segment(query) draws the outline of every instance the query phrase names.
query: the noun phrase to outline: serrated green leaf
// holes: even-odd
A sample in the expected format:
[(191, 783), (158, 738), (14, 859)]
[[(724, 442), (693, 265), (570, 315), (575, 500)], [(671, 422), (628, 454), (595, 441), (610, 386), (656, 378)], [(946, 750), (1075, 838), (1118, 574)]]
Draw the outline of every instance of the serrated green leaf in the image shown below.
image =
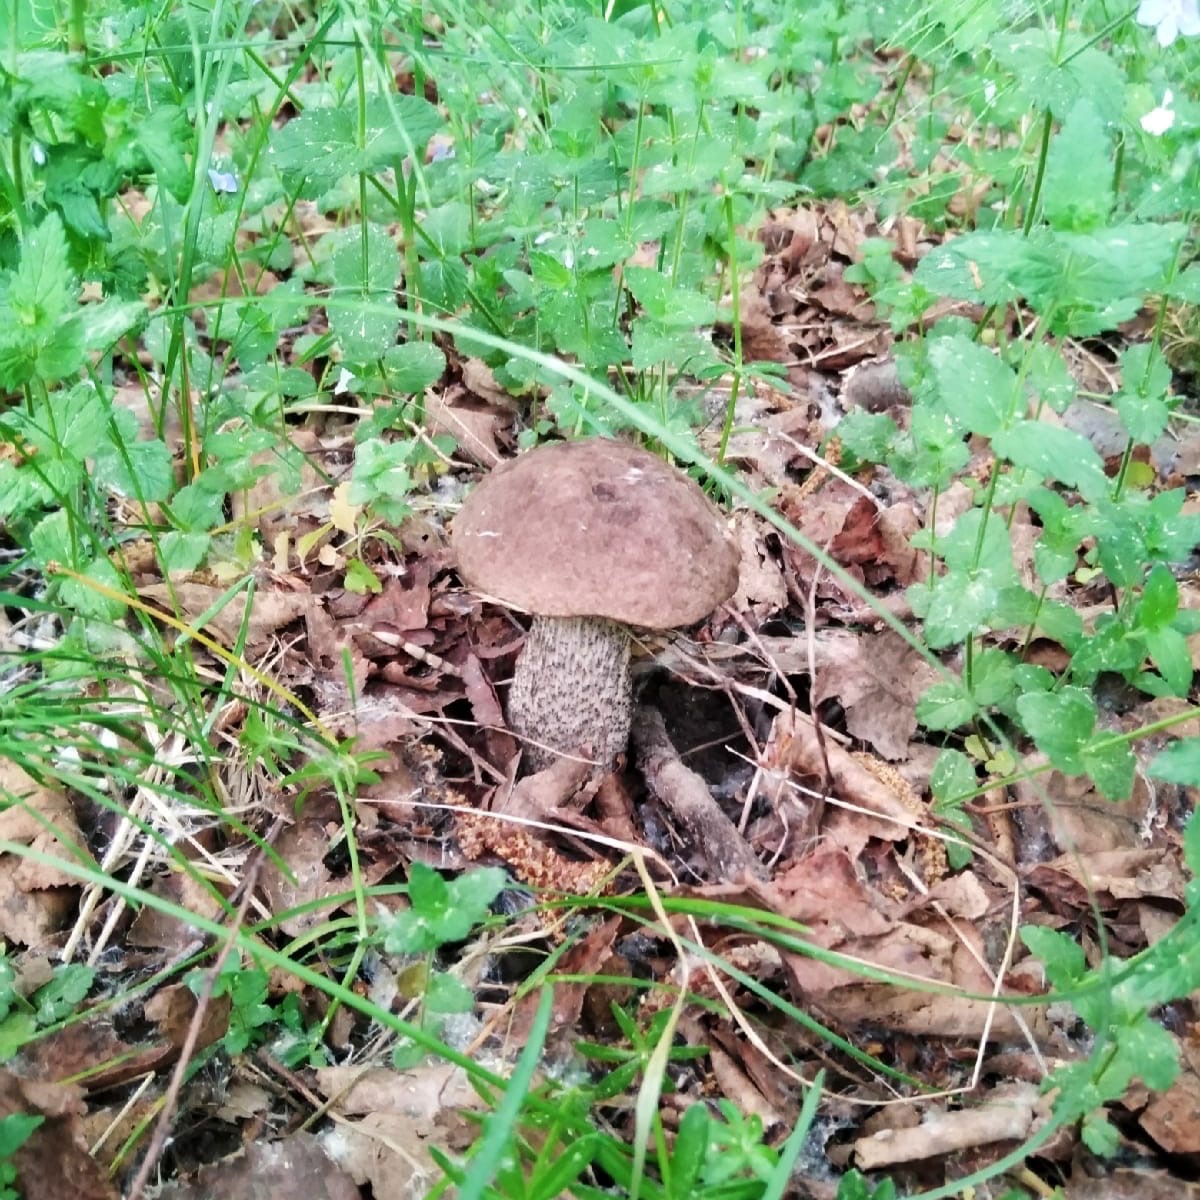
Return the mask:
[(428, 140), (443, 124), (435, 107), (420, 97), (405, 93), (373, 98), (367, 102), (363, 132), (360, 138), (358, 107), (353, 102), (337, 108), (307, 110), (273, 134), (269, 151), (270, 162), (288, 179), (303, 182), (303, 195), (312, 198), (329, 188), (341, 177), (358, 173), (371, 173), (399, 164), (404, 158), (421, 155)]
[(1021, 939), (1032, 953), (1043, 963), (1047, 976), (1056, 991), (1072, 991), (1087, 972), (1086, 958), (1082, 946), (1062, 932), (1042, 926), (1026, 925), (1020, 928)]
[(994, 434), (992, 444), (995, 452), (1018, 466), (1035, 472), (1040, 479), (1050, 479), (1077, 488), (1085, 498), (1099, 496), (1107, 491), (1107, 483), (1103, 462), (1089, 441), (1082, 435), (1065, 427), (1034, 420), (1020, 419)]
[[(1156, 778), (1189, 787), (1200, 788), (1200, 737), (1189, 737), (1173, 743), (1156, 755), (1147, 768), (1148, 774)], [(1193, 837), (1200, 842), (1200, 819), (1194, 814), (1189, 822), (1189, 829), (1195, 827)], [(1193, 874), (1200, 874), (1200, 863), (1192, 865)]]
[(427, 342), (411, 342), (392, 347), (384, 356), (384, 362), (388, 384), (391, 390), (398, 393), (415, 394), (422, 392), (442, 377), (446, 366), (445, 354), (435, 345)]
[(929, 360), (941, 402), (945, 410), (969, 432), (992, 436), (1005, 427), (1014, 404), (1016, 381), (1014, 374), (995, 354), (966, 337), (955, 335), (934, 340), (929, 348)]
[(1082, 748), (1081, 757), (1082, 772), (1091, 778), (1102, 795), (1110, 800), (1119, 801), (1128, 799), (1132, 791), (1137, 760), (1127, 744), (1109, 742), (1107, 735), (1101, 735)]
[(928, 591), (929, 599), (924, 615), (926, 640), (931, 648), (940, 648), (962, 641), (969, 635), (984, 630), (998, 600), (999, 589), (991, 572), (982, 570), (955, 570), (937, 579), (931, 590), (925, 585), (913, 585)]
[(1076, 101), (1053, 140), (1047, 158), (1042, 197), (1045, 215), (1052, 227), (1063, 230), (1092, 230), (1106, 220), (1113, 205), (1113, 166), (1111, 162), (1111, 136), (1088, 95)]
[(1091, 735), (1097, 719), (1097, 712), (1090, 694), (1078, 687), (1067, 687), (1055, 693), (1027, 693), (1017, 698), (1016, 707), (1027, 732), (1057, 768), (1076, 775), (1082, 772), (1081, 752)]
[(916, 708), (917, 719), (926, 728), (932, 731), (947, 731), (961, 727), (970, 721), (978, 710), (963, 687), (955, 681), (942, 681), (929, 687), (918, 701)]
[(1060, 37), (1059, 32), (1034, 24), (1017, 32), (997, 34), (989, 44), (990, 51), (1013, 75), (1018, 94), (1038, 113), (1047, 109), (1060, 121), (1064, 121), (1081, 98), (1087, 98), (1096, 106), (1102, 119), (1110, 124), (1118, 121), (1122, 115), (1126, 82), (1124, 74), (1110, 56), (1089, 45), (1082, 35), (1072, 30)]
[(707, 297), (677, 284), (659, 271), (641, 267), (626, 267), (623, 277), (626, 286), (653, 323), (673, 329), (698, 326), (710, 323), (716, 318), (716, 304)]

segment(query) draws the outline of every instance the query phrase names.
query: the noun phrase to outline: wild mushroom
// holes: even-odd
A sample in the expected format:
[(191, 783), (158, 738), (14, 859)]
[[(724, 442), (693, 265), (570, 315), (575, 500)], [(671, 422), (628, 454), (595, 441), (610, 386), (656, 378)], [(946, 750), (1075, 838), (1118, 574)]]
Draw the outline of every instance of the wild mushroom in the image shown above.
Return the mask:
[(472, 492), (455, 519), (452, 540), (461, 577), (474, 588), (533, 614), (533, 622), (515, 669), (507, 701), (512, 729), (528, 741), (528, 761), (535, 770), (547, 765), (557, 754), (586, 754), (607, 770), (627, 746), (632, 710), (629, 626), (664, 629), (698, 623), (734, 592), (738, 578), (738, 553), (722, 516), (695, 482), (651, 453), (617, 441), (599, 438), (543, 445), (493, 470)]

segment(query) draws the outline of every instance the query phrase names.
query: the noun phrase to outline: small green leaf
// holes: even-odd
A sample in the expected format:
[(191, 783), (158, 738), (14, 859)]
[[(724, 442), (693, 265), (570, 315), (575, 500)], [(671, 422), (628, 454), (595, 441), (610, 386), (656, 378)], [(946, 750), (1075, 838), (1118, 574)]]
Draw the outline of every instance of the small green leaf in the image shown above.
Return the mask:
[(373, 594), (379, 595), (383, 589), (383, 584), (371, 569), (360, 559), (356, 557), (348, 561), (344, 579), (344, 584), (347, 590), (356, 595)]
[(1169, 568), (1160, 563), (1154, 566), (1148, 576), (1135, 611), (1137, 624), (1145, 629), (1160, 629), (1170, 625), (1179, 609), (1179, 591), (1178, 584)]
[(1127, 744), (1111, 742), (1106, 734), (1094, 739), (1081, 750), (1081, 770), (1092, 779), (1100, 793), (1110, 800), (1119, 801), (1128, 799), (1132, 792), (1136, 765), (1135, 757)]
[(1168, 694), (1185, 698), (1190, 692), (1194, 669), (1191, 652), (1186, 637), (1173, 627), (1148, 631), (1145, 635), (1146, 646), (1152, 660), (1165, 682)]
[(436, 971), (431, 974), (424, 996), (424, 1004), (429, 1012), (442, 1014), (463, 1013), (471, 1012), (475, 1004), (475, 998), (471, 989), (455, 976), (445, 972)]
[(1059, 931), (1042, 926), (1026, 925), (1020, 929), (1021, 939), (1032, 953), (1043, 963), (1047, 976), (1055, 990), (1068, 992), (1074, 989), (1087, 972), (1086, 957), (1082, 948), (1074, 939)]
[[(1148, 766), (1147, 771), (1153, 777), (1184, 786), (1200, 788), (1200, 737), (1192, 737), (1177, 741), (1158, 753)], [(1195, 827), (1195, 836), (1200, 838), (1200, 820), (1193, 816), (1189, 823), (1189, 828)], [(1200, 862), (1193, 869), (1193, 873), (1200, 874)]]
[(1084, 1143), (1091, 1152), (1100, 1157), (1110, 1157), (1115, 1155), (1120, 1146), (1121, 1138), (1119, 1130), (1107, 1119), (1095, 1111), (1084, 1116), (1080, 1130), (1080, 1135)]
[(40, 1025), (48, 1025), (61, 1020), (72, 1014), (81, 1002), (87, 997), (95, 978), (95, 969), (76, 963), (64, 965), (55, 970), (52, 980), (35, 991), (32, 999), (37, 1011), (37, 1020)]
[(942, 750), (935, 761), (930, 777), (930, 789), (934, 799), (933, 811), (946, 816), (952, 811), (959, 812), (966, 796), (974, 792), (978, 786), (975, 766), (967, 756), (959, 751), (947, 748)]
[(398, 393), (418, 394), (440, 379), (446, 368), (445, 355), (439, 347), (427, 342), (410, 342), (390, 348), (384, 356), (384, 364), (389, 388)]
[(1083, 771), (1081, 753), (1095, 726), (1097, 715), (1095, 705), (1089, 693), (1077, 687), (1066, 687), (1055, 693), (1033, 692), (1018, 696), (1016, 707), (1027, 732), (1057, 768), (1076, 775)]
[[(13, 1112), (0, 1119), (0, 1164), (6, 1164), (16, 1152), (45, 1120), (45, 1116)], [(0, 1186), (13, 1180), (4, 1178), (0, 1166)], [(8, 1191), (9, 1196), (16, 1200), (17, 1193)]]

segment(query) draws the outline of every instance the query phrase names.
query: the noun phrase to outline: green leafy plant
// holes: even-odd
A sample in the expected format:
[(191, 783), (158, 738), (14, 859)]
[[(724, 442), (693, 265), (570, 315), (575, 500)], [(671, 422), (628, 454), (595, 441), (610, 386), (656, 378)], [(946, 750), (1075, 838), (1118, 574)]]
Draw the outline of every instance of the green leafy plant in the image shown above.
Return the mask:
[(0, 1118), (0, 1200), (21, 1200), (20, 1194), (13, 1186), (17, 1179), (16, 1166), (11, 1160), (14, 1155), (44, 1121), (45, 1117), (38, 1115), (13, 1113)]
[(54, 968), (50, 979), (27, 995), (20, 990), (18, 973), (7, 956), (0, 955), (0, 1062), (11, 1060), (38, 1032), (65, 1020), (78, 1010), (91, 991), (95, 978), (95, 970), (78, 963), (59, 964)]
[[(488, 915), (490, 906), (508, 882), (505, 872), (497, 868), (478, 868), (450, 880), (420, 862), (410, 863), (407, 893), (410, 907), (382, 918), (379, 928), (386, 953), (415, 957), (416, 963), (404, 975), (410, 998), (420, 999), (422, 1024), (432, 1030), (440, 1030), (451, 1015), (472, 1011), (475, 1001), (472, 990), (455, 975), (434, 968), (435, 954), (444, 946), (464, 940)], [(392, 1056), (398, 1066), (420, 1059), (425, 1051), (410, 1040), (399, 1045)]]

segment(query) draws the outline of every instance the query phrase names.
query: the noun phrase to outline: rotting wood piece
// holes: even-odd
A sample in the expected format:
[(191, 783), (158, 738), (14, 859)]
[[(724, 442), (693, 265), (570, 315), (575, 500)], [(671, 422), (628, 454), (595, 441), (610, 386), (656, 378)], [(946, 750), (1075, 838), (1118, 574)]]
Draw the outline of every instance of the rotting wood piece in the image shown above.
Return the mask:
[(683, 763), (670, 739), (662, 715), (655, 709), (644, 707), (638, 709), (632, 735), (637, 762), (652, 793), (667, 806), (683, 827), (689, 843), (703, 854), (713, 881), (732, 882), (744, 877), (766, 882), (767, 873), (731, 820), (712, 797), (703, 779)]

